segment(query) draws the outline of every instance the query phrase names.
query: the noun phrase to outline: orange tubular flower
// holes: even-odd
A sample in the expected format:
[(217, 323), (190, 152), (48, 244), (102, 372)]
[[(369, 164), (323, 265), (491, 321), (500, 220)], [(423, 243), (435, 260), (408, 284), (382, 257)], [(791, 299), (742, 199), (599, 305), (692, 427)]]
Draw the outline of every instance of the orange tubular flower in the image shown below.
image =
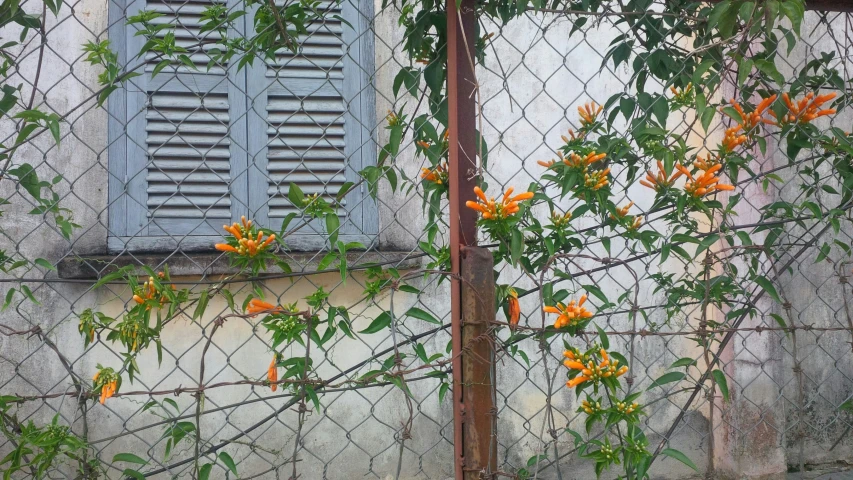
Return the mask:
[(598, 105), (594, 102), (590, 102), (586, 104), (578, 107), (578, 110), (581, 121), (582, 126), (586, 127), (595, 123), (597, 117), (601, 112), (604, 108), (602, 106)]
[(598, 190), (608, 185), (609, 181), (607, 177), (610, 171), (610, 168), (606, 168), (606, 169), (598, 171), (585, 173), (584, 178), (584, 183), (587, 188), (594, 190)]
[(237, 242), (236, 246), (225, 243), (216, 244), (215, 248), (220, 251), (234, 253), (240, 255), (253, 257), (267, 248), (276, 238), (275, 233), (264, 239), (264, 233), (259, 231), (253, 236), (252, 225), (252, 220), (246, 220), (244, 215), (241, 219), (242, 225), (235, 222), (231, 225), (224, 225), (223, 229), (234, 237)]
[(490, 220), (504, 219), (513, 214), (517, 213), (520, 209), (518, 202), (528, 200), (534, 196), (534, 192), (525, 192), (515, 196), (511, 196), (514, 190), (513, 187), (508, 188), (504, 194), (501, 202), (497, 204), (494, 198), (487, 198), (482, 190), (478, 187), (474, 187), (474, 191), (479, 199), (479, 202), (471, 201), (467, 201), (466, 206), (481, 213), (483, 219)]
[(418, 146), (419, 146), (424, 149), (428, 149), (432, 146), (431, 145), (430, 143), (423, 140), (420, 140), (416, 142)]
[(671, 187), (674, 183), (682, 174), (681, 170), (677, 168), (681, 166), (678, 163), (676, 166), (677, 171), (668, 179), (662, 161), (657, 161), (658, 171), (657, 175), (653, 176), (651, 171), (647, 172), (646, 180), (640, 180), (639, 183), (658, 192), (662, 191), (663, 189)]
[(559, 315), (553, 326), (558, 329), (576, 324), (580, 321), (593, 317), (593, 313), (582, 307), (588, 296), (583, 294), (577, 303), (573, 300), (567, 305), (558, 302), (556, 306), (546, 306), (542, 309), (547, 313), (553, 313)]
[(517, 293), (514, 289), (510, 288), (508, 291), (509, 294), (508, 301), (509, 319), (510, 329), (514, 330), (518, 323), (520, 319), (520, 315), (521, 311)]
[(548, 161), (538, 160), (537, 163), (538, 164), (543, 167), (548, 168), (552, 167), (556, 162), (554, 159)]
[(740, 119), (735, 118), (746, 133), (750, 133), (761, 123), (775, 125), (775, 121), (763, 117), (764, 114), (776, 99), (777, 95), (772, 95), (772, 96), (762, 100), (753, 112), (747, 114), (743, 109), (740, 104), (733, 99), (730, 100), (730, 103), (740, 116)]
[(723, 184), (719, 184), (720, 179), (717, 175), (717, 172), (722, 169), (722, 165), (718, 164), (707, 170), (697, 178), (694, 178), (685, 167), (680, 166), (680, 170), (690, 179), (686, 183), (684, 188), (686, 192), (696, 198), (700, 198), (705, 195), (718, 191), (730, 191), (735, 189), (732, 185)]
[(101, 393), (99, 401), (103, 405), (107, 399), (113, 396), (116, 392), (117, 385), (117, 381), (113, 380), (113, 381), (107, 383), (103, 385), (101, 389)]
[(579, 139), (581, 139), (585, 136), (582, 132), (578, 134), (577, 134), (572, 130), (574, 129), (569, 128), (568, 133), (571, 138), (572, 139), (570, 139), (564, 135), (561, 136), (561, 139), (566, 143)]
[(700, 170), (705, 171), (711, 168), (720, 163), (719, 157), (711, 157), (709, 154), (707, 158), (703, 158), (698, 154), (693, 164), (695, 168)]
[(562, 159), (563, 163), (572, 168), (581, 168), (585, 170), (588, 166), (602, 159), (606, 158), (606, 153), (597, 154), (594, 150), (582, 158), (578, 154), (573, 152), (567, 159)]
[(278, 377), (276, 361), (277, 355), (274, 354), (271, 362), (269, 366), (268, 371), (267, 378), (270, 383), (271, 391), (276, 392), (277, 388)]
[(836, 97), (836, 93), (831, 93), (817, 96), (814, 92), (809, 92), (804, 98), (796, 103), (792, 102), (787, 92), (783, 93), (782, 97), (789, 110), (788, 114), (783, 117), (780, 123), (793, 123), (798, 122), (804, 124), (808, 123), (822, 116), (831, 115), (836, 113), (836, 109), (821, 109), (822, 105)]
[(247, 313), (253, 316), (262, 313), (268, 313), (272, 314), (276, 313), (280, 313), (284, 311), (281, 307), (272, 304), (261, 300), (254, 297), (250, 302), (246, 309), (246, 313)]
[(724, 155), (727, 152), (733, 152), (737, 147), (746, 142), (748, 139), (746, 135), (737, 135), (743, 128), (742, 124), (737, 126), (726, 129), (724, 138), (721, 147)]
[(583, 361), (576, 359), (576, 355), (572, 352), (568, 350), (564, 352), (564, 356), (570, 359), (563, 361), (564, 365), (571, 370), (577, 371), (580, 374), (566, 383), (569, 388), (573, 388), (585, 382), (590, 381), (597, 382), (604, 378), (613, 376), (618, 377), (629, 371), (627, 366), (619, 367), (619, 361), (616, 359), (610, 359), (606, 351), (602, 348), (598, 353), (602, 360), (597, 364), (587, 356), (583, 356)]
[(437, 165), (434, 169), (422, 168), (421, 178), (426, 181), (432, 182), (438, 184), (446, 184), (448, 177), (448, 169), (446, 163)]
[(552, 223), (554, 226), (559, 228), (567, 225), (572, 217), (571, 211), (561, 215), (558, 213), (552, 211), (551, 218)]
[(684, 89), (679, 89), (674, 86), (670, 86), (670, 90), (673, 94), (675, 96), (676, 100), (683, 101), (692, 89), (692, 82), (688, 83)]
[(627, 215), (634, 203), (632, 200), (631, 202), (623, 207), (617, 209), (616, 215), (611, 214), (610, 217), (611, 219), (616, 220), (619, 218), (623, 218)]

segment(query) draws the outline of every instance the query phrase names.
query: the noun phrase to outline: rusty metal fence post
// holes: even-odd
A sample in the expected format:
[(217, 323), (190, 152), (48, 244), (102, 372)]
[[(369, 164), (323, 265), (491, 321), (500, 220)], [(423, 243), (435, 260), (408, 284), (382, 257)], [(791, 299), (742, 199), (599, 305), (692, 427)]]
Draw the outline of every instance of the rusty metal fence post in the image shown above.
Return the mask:
[(463, 247), (461, 252), (462, 288), (462, 336), (463, 348), (462, 363), (463, 439), (463, 479), (470, 480), (492, 478), (497, 469), (497, 455), (495, 393), (495, 362), (494, 339), (490, 337), (490, 321), (495, 320), (495, 284), (493, 258), (490, 250), (479, 247)]
[(465, 201), (474, 199), (473, 187), (477, 184), (479, 172), (477, 159), (476, 124), (476, 79), (474, 69), (476, 24), (474, 0), (447, 1), (447, 85), (449, 120), (449, 159), (450, 191), (449, 199), (451, 268), (453, 275), (451, 291), (451, 308), (453, 363), (454, 449), (454, 470), (456, 480), (482, 478), (481, 472), (489, 474), (496, 470), (497, 444), (494, 438), (494, 360), (493, 342), (488, 339), (488, 322), (495, 317), (493, 265), (491, 254), (487, 249), (472, 248), (476, 243), (476, 216), (474, 211), (465, 207)]

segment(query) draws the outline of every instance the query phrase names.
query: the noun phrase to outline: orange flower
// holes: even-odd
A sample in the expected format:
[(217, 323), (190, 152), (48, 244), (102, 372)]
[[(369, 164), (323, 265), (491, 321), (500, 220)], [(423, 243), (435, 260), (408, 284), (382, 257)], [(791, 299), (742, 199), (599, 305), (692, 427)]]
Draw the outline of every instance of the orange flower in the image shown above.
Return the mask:
[(261, 300), (254, 297), (250, 302), (246, 309), (247, 313), (253, 316), (262, 313), (267, 313), (271, 314), (280, 313), (284, 311), (281, 307), (272, 304)]
[(467, 207), (481, 212), (483, 219), (491, 220), (502, 219), (506, 218), (511, 215), (517, 213), (520, 209), (518, 202), (531, 199), (535, 194), (532, 192), (525, 192), (515, 196), (511, 196), (514, 190), (512, 186), (503, 194), (503, 198), (500, 203), (496, 203), (494, 198), (487, 198), (482, 190), (478, 187), (474, 187), (474, 191), (480, 202), (470, 201), (465, 202)]
[(581, 132), (576, 135), (573, 129), (569, 128), (568, 133), (571, 138), (571, 140), (567, 137), (561, 134), (561, 139), (566, 143), (570, 143), (568, 142), (576, 140), (580, 139), (583, 139), (585, 133)]
[(229, 244), (216, 244), (215, 248), (220, 251), (235, 253), (240, 255), (253, 257), (267, 248), (276, 238), (275, 233), (264, 239), (264, 233), (259, 231), (254, 235), (252, 227), (252, 220), (246, 220), (244, 215), (241, 219), (242, 225), (235, 222), (231, 225), (224, 225), (223, 229), (234, 237), (237, 244), (236, 246)]
[(568, 159), (562, 159), (563, 163), (570, 167), (586, 169), (591, 164), (603, 159), (607, 157), (606, 153), (597, 154), (594, 150), (582, 158), (578, 154), (573, 152)]
[(434, 169), (422, 168), (421, 178), (426, 181), (429, 181), (438, 184), (446, 184), (448, 179), (448, 169), (446, 163), (437, 165)]
[(694, 178), (686, 168), (679, 165), (679, 170), (687, 176), (689, 180), (685, 184), (684, 188), (686, 192), (694, 197), (698, 198), (716, 191), (729, 191), (734, 190), (734, 186), (725, 184), (718, 183), (721, 179), (717, 176), (717, 172), (722, 169), (722, 165), (718, 164), (705, 171), (698, 178)]
[(573, 388), (587, 381), (597, 382), (604, 378), (614, 376), (618, 377), (629, 371), (627, 366), (618, 367), (619, 361), (616, 359), (610, 359), (606, 351), (602, 348), (598, 353), (601, 359), (597, 366), (593, 359), (594, 353), (588, 356), (584, 355), (582, 359), (576, 359), (575, 353), (568, 350), (563, 354), (570, 359), (563, 361), (564, 365), (571, 370), (577, 371), (580, 375), (568, 381), (566, 386)]
[(607, 177), (610, 171), (610, 167), (603, 170), (585, 173), (584, 178), (584, 183), (587, 188), (594, 190), (598, 190), (609, 184), (609, 181)]
[(684, 89), (679, 89), (674, 86), (670, 86), (670, 90), (673, 94), (675, 96), (676, 100), (683, 101), (687, 98), (686, 97), (692, 89), (692, 83), (688, 83)]
[[(804, 124), (822, 116), (831, 115), (836, 113), (836, 109), (821, 109), (822, 105), (836, 97), (836, 92), (818, 96), (813, 92), (809, 92), (804, 98), (796, 103), (792, 102), (787, 92), (783, 93), (782, 97), (789, 110), (788, 114), (784, 115), (780, 123), (792, 123), (799, 122)], [(775, 113), (771, 113), (775, 118)]]
[(113, 396), (116, 392), (117, 384), (117, 380), (112, 380), (101, 387), (100, 403), (104, 404), (107, 399)]
[(576, 324), (580, 321), (593, 317), (593, 313), (582, 307), (587, 299), (587, 295), (583, 295), (577, 303), (573, 300), (567, 305), (558, 302), (556, 306), (546, 306), (542, 309), (547, 313), (553, 313), (559, 315), (553, 326), (558, 329)]
[(705, 171), (714, 166), (720, 163), (719, 157), (711, 157), (709, 154), (707, 158), (702, 158), (702, 155), (697, 155), (696, 159), (693, 164), (695, 168)]
[(658, 192), (662, 191), (663, 189), (671, 187), (674, 183), (683, 173), (677, 168), (681, 165), (676, 164), (677, 171), (670, 177), (668, 178), (662, 162), (657, 160), (658, 171), (657, 175), (653, 176), (651, 171), (648, 171), (645, 180), (640, 180), (639, 183)]
[(762, 100), (753, 112), (747, 114), (738, 102), (733, 98), (729, 102), (741, 118), (734, 118), (746, 133), (751, 133), (755, 127), (762, 123), (767, 124), (776, 125), (775, 121), (763, 117), (764, 114), (776, 99), (777, 94)]
[(616, 220), (619, 218), (623, 218), (627, 215), (634, 203), (632, 200), (630, 203), (618, 209), (617, 208), (616, 215), (611, 214), (610, 217), (611, 219)]
[(278, 384), (277, 386), (278, 378), (277, 367), (276, 362), (277, 356), (275, 353), (269, 366), (268, 371), (267, 378), (270, 384), (271, 391), (275, 392), (277, 390)]
[(554, 159), (548, 161), (538, 160), (537, 163), (538, 164), (543, 167), (548, 168), (552, 167), (556, 162)]
[(552, 211), (551, 218), (552, 223), (554, 226), (559, 228), (567, 225), (572, 217), (571, 211), (561, 215), (558, 213)]
[(642, 223), (642, 217), (637, 216), (639, 217), (635, 217), (631, 225), (629, 227), (628, 225), (628, 230), (635, 231), (639, 229)]
[(386, 118), (388, 122), (389, 126), (395, 126), (399, 124), (400, 123), (400, 119), (396, 113), (391, 110), (388, 110), (388, 114), (387, 114)]
[(595, 123), (597, 117), (601, 112), (604, 108), (602, 106), (598, 105), (594, 102), (590, 102), (586, 104), (578, 107), (578, 110), (581, 121), (582, 126), (586, 127), (591, 125)]
[(520, 318), (520, 306), (517, 293), (513, 288), (509, 288), (508, 292), (509, 296), (507, 300), (508, 301), (509, 319), (510, 329), (514, 330), (518, 323)]
[(748, 139), (746, 135), (737, 135), (738, 133), (743, 127), (742, 125), (738, 125), (725, 130), (725, 134), (721, 148), (723, 155), (727, 152), (733, 152), (737, 147), (746, 142)]
[(419, 146), (424, 149), (428, 149), (432, 146), (431, 145), (430, 143), (423, 140), (420, 140), (416, 142), (418, 146)]

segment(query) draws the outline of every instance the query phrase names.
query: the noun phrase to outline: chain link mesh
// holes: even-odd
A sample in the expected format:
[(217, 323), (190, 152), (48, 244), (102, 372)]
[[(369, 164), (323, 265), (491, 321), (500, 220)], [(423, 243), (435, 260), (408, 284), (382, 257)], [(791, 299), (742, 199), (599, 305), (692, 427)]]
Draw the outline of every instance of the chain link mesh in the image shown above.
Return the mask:
[[(158, 87), (129, 83), (128, 90), (141, 89), (145, 103), (128, 105), (125, 119), (96, 105), (98, 69), (86, 64), (79, 45), (108, 38), (126, 22), (127, 5), (83, 0), (69, 3), (22, 47), (12, 83), (22, 83), (23, 98), (33, 97), (35, 106), (64, 115), (59, 146), (42, 134), (15, 154), (35, 167), (40, 178), (58, 178), (54, 187), (80, 227), (68, 241), (49, 217), (26, 214), (36, 206), (20, 185), (5, 184), (3, 194), (11, 203), (3, 216), (3, 245), (14, 258), (46, 258), (48, 264), (20, 268), (4, 279), (4, 289), (29, 287), (38, 304), (18, 295), (1, 315), (0, 392), (28, 399), (14, 409), (17, 424), (48, 424), (55, 417), (88, 441), (111, 479), (132, 466), (113, 457), (127, 451), (149, 461), (139, 469), (155, 478), (191, 477), (195, 456), (211, 461), (223, 450), (233, 458), (240, 478), (450, 478), (453, 474), (453, 418), (448, 399), (439, 402), (440, 380), (423, 372), (407, 376), (410, 397), (389, 382), (367, 383), (361, 378), (389, 361), (402, 371), (418, 368), (417, 345), (432, 353), (449, 349), (449, 285), (428, 274), (412, 281), (422, 293), (382, 292), (375, 305), (358, 302), (367, 284), (366, 265), (373, 263), (407, 272), (426, 268), (423, 200), (419, 189), (380, 187), (375, 202), (366, 192), (345, 208), (377, 218), (375, 230), (362, 217), (344, 216), (341, 231), (365, 241), (366, 249), (349, 252), (346, 282), (334, 268), (313, 274), (325, 253), (319, 248), (281, 252), (294, 273), (275, 271), (261, 282), (229, 284), (239, 300), (256, 288), (283, 305), (304, 298), (322, 286), (336, 305), (348, 305), (355, 330), (364, 330), (383, 308), (397, 318), (414, 306), (439, 322), (396, 321), (394, 333), (335, 338), (311, 353), (315, 375), (323, 379), (318, 408), (298, 398), (295, 387), (271, 393), (268, 387), (239, 382), (263, 380), (271, 341), (252, 318), (229, 318), (214, 337), (215, 321), (230, 312), (224, 300), (214, 300), (203, 319), (177, 318), (166, 327), (161, 363), (152, 349), (138, 358), (142, 373), (103, 406), (84, 399), (96, 366), (123, 363), (123, 352), (101, 337), (85, 349), (77, 330), (78, 316), (89, 307), (117, 317), (130, 305), (132, 293), (118, 281), (93, 289), (93, 279), (124, 265), (170, 266), (176, 285), (216, 284), (228, 270), (224, 256), (199, 251), (193, 237), (206, 239), (208, 218), (215, 229), (237, 209), (254, 214), (260, 207), (228, 186), (239, 182), (280, 193), (263, 203), (287, 211), (281, 192), (296, 177), (322, 194), (334, 196), (343, 179), (354, 177), (365, 156), (387, 141), (385, 111), (404, 107), (391, 90), (398, 69), (407, 66), (397, 8), (341, 3), (364, 28), (335, 49), (342, 23), (317, 26), (300, 54), (277, 59), (276, 64), (318, 78), (317, 86), (301, 90), (281, 79), (250, 87), (234, 65), (223, 68), (208, 91), (158, 101)], [(758, 315), (740, 317), (717, 361), (728, 377), (729, 401), (677, 383), (648, 389), (676, 361), (686, 357), (698, 362), (687, 374), (696, 381), (703, 373), (703, 349), (692, 340), (704, 326), (699, 326), (701, 299), (669, 321), (667, 298), (656, 289), (655, 274), (671, 274), (674, 282), (694, 266), (671, 254), (635, 251), (615, 237), (607, 250), (599, 238), (586, 238), (583, 250), (609, 261), (564, 258), (559, 268), (572, 274), (565, 287), (579, 292), (593, 285), (617, 301), (607, 309), (593, 295), (590, 307), (606, 313), (596, 321), (631, 362), (631, 389), (644, 392), (650, 444), (675, 445), (706, 473), (710, 466), (752, 478), (780, 465), (798, 471), (850, 461), (850, 414), (839, 407), (850, 398), (853, 373), (848, 275), (853, 267), (837, 250), (816, 263), (824, 242), (852, 240), (848, 226), (835, 231), (822, 223), (806, 220), (786, 224), (782, 263), (766, 260), (761, 269), (775, 280), (782, 305), (753, 292)], [(627, 88), (630, 72), (605, 60), (610, 41), (630, 28), (615, 15), (585, 17), (532, 12), (504, 27), (483, 20), (480, 31), (493, 34), (478, 70), (479, 117), (490, 160), (484, 176), (490, 186), (524, 188), (544, 173), (535, 161), (552, 158), (558, 137), (577, 127), (575, 110), (586, 101), (604, 103)], [(566, 388), (560, 340), (521, 342), (517, 350), (500, 350), (497, 360), (498, 469), (510, 478), (524, 469), (540, 478), (594, 478), (592, 464), (578, 457), (569, 429), (584, 431), (577, 400)], [(801, 199), (796, 170), (774, 144), (767, 147), (729, 228), (743, 230), (760, 221), (762, 209), (777, 199)], [(835, 66), (849, 78), (849, 14), (809, 12), (801, 41), (786, 57), (791, 78), (822, 51), (836, 51)], [(522, 291), (522, 326), (544, 327), (535, 282), (518, 270), (503, 265), (497, 282)], [(715, 123), (706, 134), (694, 119), (672, 113), (667, 124), (698, 147), (715, 145), (726, 125)], [(111, 170), (110, 153), (119, 142), (149, 152), (136, 177)], [(620, 182), (627, 193), (617, 203), (635, 202), (647, 229), (666, 229), (647, 192)], [(123, 201), (149, 212), (141, 227), (116, 234), (110, 215)], [(401, 179), (415, 179), (425, 165), (407, 139), (394, 167)], [(159, 214), (179, 207), (205, 220), (178, 235)], [(343, 62), (351, 62), (351, 73), (369, 78), (346, 93), (328, 91)], [(670, 458), (656, 466), (660, 478), (691, 478), (698, 474)], [(200, 441), (179, 443), (172, 451), (168, 431), (197, 424)], [(259, 166), (261, 152), (276, 149), (289, 162), (276, 173)], [(179, 68), (160, 72), (161, 86), (173, 81), (189, 92), (197, 88)], [(272, 88), (293, 104), (275, 112), (255, 100)], [(169, 146), (179, 142), (194, 166), (169, 167)], [(188, 22), (202, 2), (162, 2)], [(72, 464), (54, 464), (48, 478), (81, 478)], [(127, 125), (147, 115), (149, 127), (111, 135), (108, 128)], [(156, 248), (139, 232), (159, 230), (167, 248)], [(7, 115), (0, 126), (7, 141), (15, 135), (16, 120)], [(133, 196), (130, 183), (148, 179), (147, 197)], [(820, 127), (848, 128), (851, 118), (840, 115)], [(229, 159), (243, 154), (246, 164), (237, 168), (216, 156), (224, 150)], [(212, 478), (235, 478), (221, 461), (215, 465)], [(404, 111), (413, 116), (426, 108), (409, 98)], [(365, 114), (341, 119), (357, 100)], [(205, 50), (192, 51), (194, 64), (207, 65)], [(741, 266), (735, 257), (716, 266), (720, 271)], [(249, 127), (253, 115), (263, 119), (262, 132)], [(709, 318), (722, 319), (731, 313), (713, 308)], [(322, 233), (324, 227), (310, 223), (304, 233)], [(204, 385), (203, 407), (197, 410), (198, 386)], [(122, 237), (120, 248), (109, 248), (108, 238)], [(304, 355), (304, 346), (292, 344), (290, 355)], [(0, 443), (2, 455), (16, 447), (7, 440)], [(247, 108), (235, 110), (227, 106), (242, 98)], [(129, 195), (119, 198), (109, 192), (117, 186)], [(26, 1), (24, 9), (41, 9), (41, 4)], [(563, 212), (578, 207), (560, 199)], [(620, 117), (616, 123), (624, 134), (629, 127)], [(779, 330), (779, 318), (794, 331)], [(32, 471), (13, 475), (31, 479)]]

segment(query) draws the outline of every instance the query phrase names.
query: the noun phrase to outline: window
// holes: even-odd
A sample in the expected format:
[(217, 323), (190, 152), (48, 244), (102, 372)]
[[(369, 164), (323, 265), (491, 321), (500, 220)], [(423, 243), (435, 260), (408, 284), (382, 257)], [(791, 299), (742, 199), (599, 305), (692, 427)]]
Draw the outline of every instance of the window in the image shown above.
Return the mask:
[[(274, 230), (279, 230), (285, 217), (296, 209), (286, 198), (290, 182), (297, 183), (306, 194), (318, 193), (330, 200), (335, 198), (345, 182), (358, 182), (358, 171), (375, 161), (376, 149), (369, 130), (375, 114), (370, 79), (373, 61), (373, 40), (369, 28), (371, 0), (345, 0), (320, 6), (333, 10), (323, 23), (311, 26), (296, 55), (284, 50), (271, 62), (258, 62), (240, 71), (219, 65), (207, 70), (209, 58), (198, 44), (211, 33), (200, 34), (200, 14), (213, 0), (129, 0), (125, 10), (112, 5), (110, 36), (122, 64), (133, 63), (145, 40), (125, 20), (144, 8), (164, 14), (157, 21), (174, 25), (178, 46), (195, 46), (190, 56), (198, 71), (183, 65), (170, 65), (152, 77), (158, 58), (146, 56), (143, 75), (134, 78), (109, 98), (109, 251), (162, 251), (210, 249), (222, 235), (222, 225), (246, 216)], [(376, 207), (364, 188), (355, 188), (344, 197), (341, 209), (340, 240), (372, 243), (378, 230)], [(287, 237), (287, 245), (298, 250), (314, 250), (324, 247), (320, 222), (302, 227)], [(246, 15), (243, 28), (251, 28), (251, 15)], [(289, 229), (302, 223), (294, 219)]]

